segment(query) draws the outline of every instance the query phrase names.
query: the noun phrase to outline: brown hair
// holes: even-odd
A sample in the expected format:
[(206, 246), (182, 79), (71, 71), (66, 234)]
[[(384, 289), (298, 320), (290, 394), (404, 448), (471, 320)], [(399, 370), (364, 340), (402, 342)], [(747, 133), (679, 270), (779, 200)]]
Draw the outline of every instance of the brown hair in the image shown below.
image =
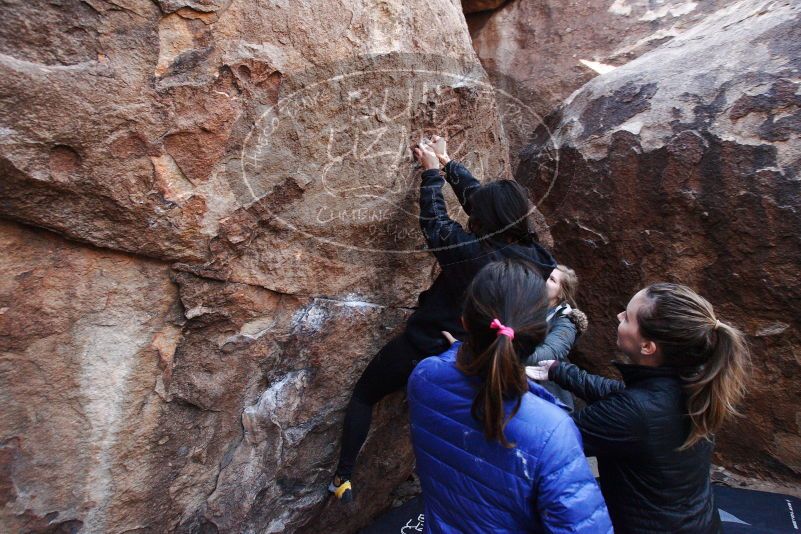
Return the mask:
[(577, 308), (576, 299), (576, 295), (578, 290), (579, 280), (574, 270), (564, 265), (560, 264), (555, 268), (563, 274), (562, 281), (560, 284), (561, 292), (560, 296), (562, 301), (566, 302), (573, 308)]
[[(547, 332), (547, 294), (544, 281), (535, 265), (523, 261), (506, 260), (488, 264), (475, 277), (467, 289), (463, 312), (463, 317), (467, 333), (466, 343), (462, 346), (457, 357), (457, 366), (464, 374), (479, 376), (482, 380), (472, 405), (471, 415), (483, 423), (485, 437), (490, 440), (497, 440), (506, 447), (515, 446), (507, 441), (503, 431), (507, 423), (518, 412), (522, 397), (528, 388), (522, 361), (544, 339)], [(489, 326), (497, 318), (503, 325), (514, 329), (514, 340)], [(511, 411), (506, 417), (504, 403), (507, 399), (516, 401)]]
[(734, 327), (718, 320), (710, 303), (686, 286), (669, 283), (658, 283), (646, 288), (645, 295), (649, 302), (640, 309), (637, 318), (641, 335), (645, 338), (654, 342), (660, 347), (666, 365), (692, 368), (687, 377), (687, 410), (692, 423), (690, 434), (680, 450), (686, 449), (703, 439), (709, 439), (720, 428), (728, 414), (738, 414), (735, 406), (745, 393), (745, 381), (750, 360), (749, 349), (742, 333)]

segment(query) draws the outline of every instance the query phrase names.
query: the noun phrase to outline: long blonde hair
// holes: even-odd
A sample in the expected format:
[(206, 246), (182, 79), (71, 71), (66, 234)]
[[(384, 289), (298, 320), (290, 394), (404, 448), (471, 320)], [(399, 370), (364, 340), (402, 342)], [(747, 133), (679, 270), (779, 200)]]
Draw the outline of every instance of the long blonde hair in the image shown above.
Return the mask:
[(745, 394), (750, 358), (748, 346), (742, 333), (736, 328), (717, 319), (711, 304), (687, 286), (669, 283), (660, 283), (648, 286), (644, 292), (649, 302), (640, 309), (637, 318), (641, 335), (645, 338), (654, 342), (660, 347), (666, 365), (692, 369), (686, 377), (687, 408), (692, 424), (690, 434), (679, 450), (687, 449), (702, 439), (710, 439), (730, 414), (738, 414), (736, 405)]
[(560, 301), (568, 303), (572, 308), (577, 308), (576, 297), (578, 290), (579, 280), (574, 270), (562, 264), (558, 264), (556, 269), (560, 271), (563, 275), (560, 285), (561, 294), (560, 295)]

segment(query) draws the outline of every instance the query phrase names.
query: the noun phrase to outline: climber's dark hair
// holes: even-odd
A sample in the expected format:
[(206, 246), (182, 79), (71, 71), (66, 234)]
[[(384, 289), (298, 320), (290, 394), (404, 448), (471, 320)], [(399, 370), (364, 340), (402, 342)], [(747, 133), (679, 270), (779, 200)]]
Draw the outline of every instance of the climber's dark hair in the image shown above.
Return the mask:
[[(471, 415), (483, 423), (485, 436), (490, 440), (497, 440), (506, 447), (514, 446), (505, 439), (503, 430), (508, 422), (518, 411), (523, 394), (528, 390), (523, 361), (545, 337), (547, 330), (547, 293), (544, 280), (536, 266), (526, 261), (508, 259), (488, 264), (476, 275), (466, 291), (463, 314), (467, 337), (457, 356), (457, 366), (464, 374), (479, 376), (482, 380), (472, 406)], [(496, 318), (504, 325), (514, 329), (514, 339), (499, 333), (489, 325)], [(509, 415), (505, 415), (504, 400), (514, 400), (515, 404)]]
[(520, 184), (512, 180), (499, 180), (484, 184), (475, 190), (469, 197), (470, 214), (468, 223), (471, 231), (479, 237), (495, 238), (514, 243), (529, 244), (537, 240), (537, 236), (530, 223), (528, 216), (531, 208), (526, 191)]
[(742, 333), (733, 326), (718, 320), (711, 304), (687, 286), (670, 283), (658, 283), (647, 287), (645, 293), (646, 303), (639, 309), (637, 318), (640, 333), (644, 338), (654, 342), (660, 348), (665, 365), (689, 369), (686, 388), (688, 413), (692, 423), (691, 431), (680, 450), (690, 447), (699, 441), (711, 438), (729, 414), (737, 414), (736, 404), (744, 397), (750, 359), (748, 346)]

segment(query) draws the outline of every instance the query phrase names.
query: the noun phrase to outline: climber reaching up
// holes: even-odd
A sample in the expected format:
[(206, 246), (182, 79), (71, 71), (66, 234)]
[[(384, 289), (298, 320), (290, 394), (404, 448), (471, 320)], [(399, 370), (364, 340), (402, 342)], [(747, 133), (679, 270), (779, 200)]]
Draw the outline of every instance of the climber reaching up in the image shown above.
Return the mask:
[[(465, 332), (459, 321), (464, 292), (476, 273), (490, 262), (506, 258), (515, 258), (531, 262), (545, 279), (557, 265), (554, 258), (540, 243), (529, 222), (530, 204), (524, 188), (513, 180), (501, 180), (480, 184), (466, 167), (448, 156), (446, 139), (435, 135), (430, 141), (424, 141), (414, 148), (414, 156), (423, 168), (420, 187), (420, 225), (428, 247), (442, 268), (431, 287), (419, 296), (417, 309), (409, 319), (403, 332), (388, 342), (370, 362), (358, 381), (346, 410), (339, 462), (329, 489), (337, 498), (347, 502), (353, 498), (352, 475), (357, 457), (369, 431), (374, 404), (389, 394), (404, 388), (415, 365), (424, 358), (442, 353), (449, 345), (440, 332), (446, 329), (460, 339)], [(467, 230), (449, 217), (442, 191), (445, 182), (450, 184), (462, 207), (469, 217)]]

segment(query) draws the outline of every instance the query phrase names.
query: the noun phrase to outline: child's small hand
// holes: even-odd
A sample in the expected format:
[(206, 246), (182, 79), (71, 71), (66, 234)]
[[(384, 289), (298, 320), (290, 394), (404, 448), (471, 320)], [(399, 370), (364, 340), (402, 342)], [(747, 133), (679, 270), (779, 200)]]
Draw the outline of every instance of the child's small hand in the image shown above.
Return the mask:
[(418, 146), (413, 149), (415, 157), (426, 170), (439, 169), (439, 160), (431, 147), (428, 143), (428, 141), (422, 141)]
[(436, 154), (440, 164), (444, 165), (448, 163), (450, 159), (447, 153), (447, 148), (446, 139), (438, 135), (434, 135), (431, 139), (431, 141), (429, 144)]
[(526, 375), (533, 380), (541, 380), (539, 381), (549, 380), (549, 372), (551, 368), (556, 362), (556, 360), (545, 360), (540, 362), (535, 366), (526, 366), (525, 369)]

